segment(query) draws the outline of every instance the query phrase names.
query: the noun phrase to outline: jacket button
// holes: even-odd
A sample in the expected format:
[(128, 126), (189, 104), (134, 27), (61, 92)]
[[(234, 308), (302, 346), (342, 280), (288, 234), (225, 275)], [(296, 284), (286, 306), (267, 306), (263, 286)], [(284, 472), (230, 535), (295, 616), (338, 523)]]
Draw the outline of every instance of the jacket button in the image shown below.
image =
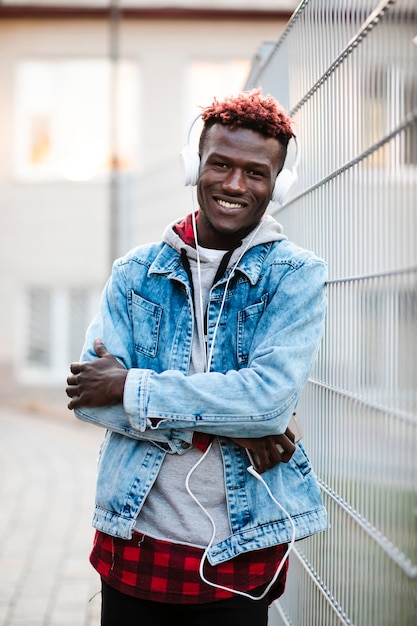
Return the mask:
[(190, 448), (191, 446), (192, 445), (186, 442), (184, 440), (181, 444), (181, 448), (185, 450), (186, 449)]

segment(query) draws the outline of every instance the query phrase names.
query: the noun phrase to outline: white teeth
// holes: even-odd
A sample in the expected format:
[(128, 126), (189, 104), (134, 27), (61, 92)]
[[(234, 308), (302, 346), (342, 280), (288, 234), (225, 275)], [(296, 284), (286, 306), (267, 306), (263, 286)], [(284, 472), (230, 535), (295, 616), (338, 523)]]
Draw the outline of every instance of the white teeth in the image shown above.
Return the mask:
[(227, 208), (241, 208), (243, 205), (239, 203), (233, 203), (222, 200), (218, 200), (218, 202), (222, 207)]

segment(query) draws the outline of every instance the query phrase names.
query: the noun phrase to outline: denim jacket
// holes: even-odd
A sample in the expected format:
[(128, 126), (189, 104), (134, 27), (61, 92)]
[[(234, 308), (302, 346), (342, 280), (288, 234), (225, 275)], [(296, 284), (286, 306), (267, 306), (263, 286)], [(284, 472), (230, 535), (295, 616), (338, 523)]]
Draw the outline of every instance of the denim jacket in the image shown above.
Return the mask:
[[(240, 553), (290, 541), (292, 534), (291, 521), (272, 500), (263, 485), (247, 471), (249, 463), (245, 450), (233, 442), (230, 437), (260, 437), (285, 431), (314, 362), (322, 333), (326, 303), (325, 289), (326, 265), (320, 258), (286, 240), (255, 245), (245, 253), (229, 284), (223, 308), (218, 319), (229, 270), (211, 289), (207, 315), (209, 348), (217, 320), (218, 326), (209, 373), (188, 375), (194, 322), (191, 285), (178, 252), (164, 242), (141, 246), (114, 263), (112, 275), (103, 293), (100, 312), (88, 328), (82, 360), (95, 359), (93, 341), (97, 336), (129, 371), (126, 380), (123, 403), (114, 407), (76, 409), (76, 417), (107, 429), (100, 451), (94, 526), (105, 533), (127, 539), (131, 537), (137, 516), (154, 482), (166, 454), (184, 454), (191, 445), (194, 430), (218, 436), (223, 457), (225, 484), (231, 536), (210, 548), (208, 557), (212, 565), (229, 559)], [(303, 445), (298, 443), (292, 459), (264, 473), (263, 477), (277, 500), (291, 516), (298, 539), (326, 529), (327, 515), (322, 503), (320, 489)]]

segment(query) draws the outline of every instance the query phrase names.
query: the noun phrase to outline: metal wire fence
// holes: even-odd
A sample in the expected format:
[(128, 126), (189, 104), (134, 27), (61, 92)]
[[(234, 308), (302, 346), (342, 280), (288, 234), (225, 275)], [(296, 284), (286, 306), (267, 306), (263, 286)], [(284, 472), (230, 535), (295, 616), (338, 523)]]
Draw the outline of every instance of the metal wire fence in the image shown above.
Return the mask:
[(287, 591), (269, 618), (275, 625), (314, 626), (352, 625), (357, 626), (415, 626), (417, 622), (417, 170), (417, 7), (414, 0), (303, 0), (279, 40), (255, 59), (246, 88), (258, 87), (278, 98), (293, 117), (302, 153), (299, 180), (290, 200), (275, 213), (291, 240), (316, 251), (329, 262), (328, 317), (322, 348), (314, 371), (299, 406), (307, 446), (321, 485), (331, 524), (329, 531), (297, 543), (291, 561)]

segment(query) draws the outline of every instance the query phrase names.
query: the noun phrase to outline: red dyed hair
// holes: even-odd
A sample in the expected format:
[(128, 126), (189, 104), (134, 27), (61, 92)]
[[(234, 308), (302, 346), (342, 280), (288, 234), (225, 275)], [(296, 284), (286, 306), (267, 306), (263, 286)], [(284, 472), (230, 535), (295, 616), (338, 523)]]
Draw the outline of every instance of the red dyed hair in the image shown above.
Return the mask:
[(220, 123), (227, 126), (253, 129), (266, 136), (276, 138), (286, 148), (289, 140), (295, 136), (291, 126), (292, 121), (283, 108), (271, 95), (262, 96), (260, 88), (247, 92), (243, 92), (235, 96), (227, 97), (220, 101), (215, 98), (211, 105), (203, 109), (202, 118), (204, 125), (200, 140), (200, 151), (206, 135), (206, 130), (216, 123)]

